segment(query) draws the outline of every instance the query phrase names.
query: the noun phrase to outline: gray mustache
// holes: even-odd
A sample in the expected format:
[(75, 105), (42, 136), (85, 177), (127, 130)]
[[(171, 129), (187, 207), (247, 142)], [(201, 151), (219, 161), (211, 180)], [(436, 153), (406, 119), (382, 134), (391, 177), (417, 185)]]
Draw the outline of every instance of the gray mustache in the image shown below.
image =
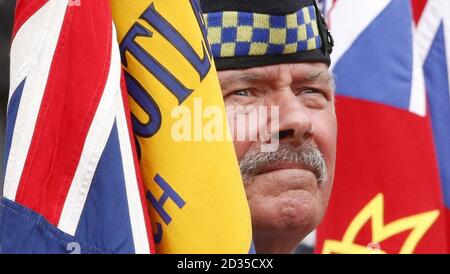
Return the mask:
[(254, 149), (247, 152), (240, 161), (240, 170), (244, 182), (248, 179), (258, 174), (266, 167), (272, 166), (284, 162), (290, 162), (301, 165), (304, 168), (312, 171), (317, 179), (320, 187), (324, 186), (328, 180), (328, 176), (326, 164), (324, 157), (317, 147), (313, 145), (306, 145), (296, 148), (286, 144), (279, 144), (277, 150), (270, 152), (261, 152), (260, 149)]

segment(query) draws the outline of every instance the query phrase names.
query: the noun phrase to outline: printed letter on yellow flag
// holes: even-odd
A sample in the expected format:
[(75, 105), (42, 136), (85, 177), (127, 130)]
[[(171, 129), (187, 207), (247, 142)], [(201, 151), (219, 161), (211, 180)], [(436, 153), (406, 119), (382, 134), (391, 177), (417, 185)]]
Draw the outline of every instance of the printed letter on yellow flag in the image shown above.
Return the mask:
[[(225, 137), (220, 140), (217, 133), (228, 132), (223, 101), (217, 76), (209, 47), (205, 42), (205, 33), (197, 0), (144, 0), (134, 1), (112, 0), (113, 16), (117, 30), (132, 114), (133, 129), (136, 136), (142, 176), (146, 187), (146, 196), (150, 212), (157, 253), (249, 253), (252, 247), (250, 214), (231, 139)], [(204, 130), (204, 126), (213, 121), (215, 127), (209, 126), (210, 130)], [(179, 125), (184, 121), (187, 126)], [(212, 138), (206, 134), (215, 134)], [(211, 128), (218, 131), (211, 133)]]

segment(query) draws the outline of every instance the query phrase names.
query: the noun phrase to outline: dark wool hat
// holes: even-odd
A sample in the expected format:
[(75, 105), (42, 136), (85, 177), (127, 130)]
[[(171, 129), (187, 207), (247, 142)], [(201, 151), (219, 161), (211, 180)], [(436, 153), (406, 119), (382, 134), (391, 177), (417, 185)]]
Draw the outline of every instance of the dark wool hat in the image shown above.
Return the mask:
[(287, 63), (310, 62), (322, 62), (330, 65), (330, 56), (333, 46), (333, 40), (328, 30), (325, 22), (314, 0), (200, 0), (208, 38), (216, 64), (217, 70), (238, 69)]

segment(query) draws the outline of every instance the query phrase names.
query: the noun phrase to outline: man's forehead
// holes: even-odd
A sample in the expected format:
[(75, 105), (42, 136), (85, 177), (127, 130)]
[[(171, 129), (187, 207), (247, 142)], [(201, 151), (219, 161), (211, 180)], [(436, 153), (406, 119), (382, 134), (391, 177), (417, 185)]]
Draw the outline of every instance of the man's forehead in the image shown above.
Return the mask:
[(297, 81), (307, 81), (322, 82), (331, 84), (334, 80), (333, 76), (329, 71), (328, 67), (319, 63), (308, 64), (310, 63), (302, 63), (300, 64), (293, 64), (277, 65), (262, 67), (258, 67), (242, 70), (234, 70), (220, 71), (219, 75), (221, 82), (232, 82), (236, 81), (243, 82), (255, 82), (267, 80), (275, 80), (287, 76)]

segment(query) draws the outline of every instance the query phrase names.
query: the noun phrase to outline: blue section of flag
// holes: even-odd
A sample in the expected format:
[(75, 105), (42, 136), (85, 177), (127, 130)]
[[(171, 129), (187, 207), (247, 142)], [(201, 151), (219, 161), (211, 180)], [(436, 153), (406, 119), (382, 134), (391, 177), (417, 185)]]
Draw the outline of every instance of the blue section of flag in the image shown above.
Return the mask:
[(411, 30), (412, 14), (410, 1), (394, 1), (370, 24), (336, 65), (334, 71), (337, 76), (337, 88), (338, 94), (360, 99), (376, 102), (407, 110), (409, 110), (412, 73), (412, 37)]
[(6, 130), (5, 143), (5, 147), (3, 167), (5, 174), (6, 164), (8, 161), (14, 129), (16, 121), (18, 111), (22, 95), (26, 80), (26, 77), (18, 86), (11, 97), (8, 107), (7, 113)]
[(105, 148), (98, 164), (81, 218), (75, 236), (112, 253), (135, 253), (133, 242), (127, 199), (120, 148), (117, 126), (115, 122)]
[(254, 247), (254, 243), (252, 240), (251, 244), (250, 249), (248, 253), (251, 254), (256, 254), (255, 245)]
[(5, 198), (1, 198), (0, 203), (0, 239), (0, 254), (46, 254), (50, 253), (57, 254), (68, 254), (72, 253), (91, 254), (108, 253), (105, 251), (97, 248), (86, 242), (71, 236), (63, 232), (47, 222), (41, 215), (31, 210)]
[(446, 54), (445, 45), (444, 29), (443, 24), (441, 24), (431, 48), (424, 66), (426, 86), (428, 93), (428, 99), (433, 132), (438, 159), (440, 176), (441, 180), (445, 203), (447, 208), (450, 208), (450, 97), (449, 76), (448, 65), (446, 62)]

